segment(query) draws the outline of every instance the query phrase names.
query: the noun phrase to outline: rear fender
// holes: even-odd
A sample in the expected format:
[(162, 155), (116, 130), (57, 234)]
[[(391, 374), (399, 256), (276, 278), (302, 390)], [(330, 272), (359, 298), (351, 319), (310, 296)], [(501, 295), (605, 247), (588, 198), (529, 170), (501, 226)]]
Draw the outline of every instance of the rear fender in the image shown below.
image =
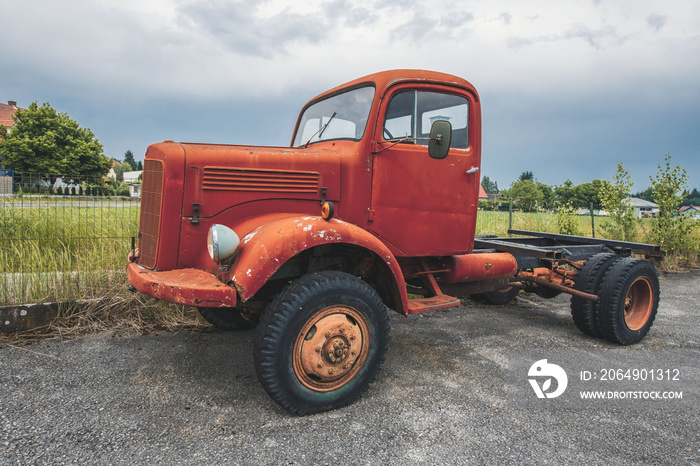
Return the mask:
[(368, 250), (385, 262), (392, 275), (393, 294), (396, 298), (396, 311), (402, 314), (407, 307), (407, 294), (405, 286), (400, 286), (404, 281), (403, 275), (396, 259), (386, 246), (372, 234), (352, 224), (336, 219), (326, 221), (319, 217), (300, 217), (282, 218), (264, 224), (243, 237), (229, 276), (243, 303), (249, 299), (289, 260), (303, 251), (326, 244), (343, 244), (359, 246)]

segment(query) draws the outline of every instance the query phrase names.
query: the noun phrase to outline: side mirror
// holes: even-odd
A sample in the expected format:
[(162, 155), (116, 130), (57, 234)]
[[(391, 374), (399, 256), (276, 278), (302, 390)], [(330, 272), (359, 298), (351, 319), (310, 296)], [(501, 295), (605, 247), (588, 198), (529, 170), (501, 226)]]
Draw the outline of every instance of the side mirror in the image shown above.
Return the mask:
[(435, 159), (444, 159), (448, 155), (451, 143), (452, 130), (451, 123), (445, 120), (435, 120), (431, 127), (430, 137), (428, 146), (429, 156)]

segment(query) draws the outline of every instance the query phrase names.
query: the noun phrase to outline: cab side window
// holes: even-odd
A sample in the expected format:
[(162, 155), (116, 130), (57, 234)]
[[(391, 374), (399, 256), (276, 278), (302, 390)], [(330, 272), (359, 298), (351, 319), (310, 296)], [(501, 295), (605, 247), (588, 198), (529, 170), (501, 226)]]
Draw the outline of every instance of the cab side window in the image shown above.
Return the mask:
[[(452, 126), (452, 140), (451, 147), (463, 149), (468, 148), (468, 127), (469, 105), (468, 101), (465, 97), (449, 94), (433, 92), (411, 90), (397, 93), (391, 98), (383, 127), (383, 138), (388, 141), (397, 141), (404, 138), (428, 138), (432, 124), (437, 120), (445, 120), (450, 122)], [(403, 141), (412, 144), (428, 145), (428, 140), (418, 140)]]

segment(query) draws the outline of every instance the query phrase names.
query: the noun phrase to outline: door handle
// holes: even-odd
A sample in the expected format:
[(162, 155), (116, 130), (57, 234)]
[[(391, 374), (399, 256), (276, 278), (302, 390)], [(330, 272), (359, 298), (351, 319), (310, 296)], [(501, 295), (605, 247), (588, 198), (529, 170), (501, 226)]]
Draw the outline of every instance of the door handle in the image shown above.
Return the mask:
[(466, 171), (466, 174), (471, 174), (475, 173), (479, 171), (479, 167), (471, 167), (470, 169)]

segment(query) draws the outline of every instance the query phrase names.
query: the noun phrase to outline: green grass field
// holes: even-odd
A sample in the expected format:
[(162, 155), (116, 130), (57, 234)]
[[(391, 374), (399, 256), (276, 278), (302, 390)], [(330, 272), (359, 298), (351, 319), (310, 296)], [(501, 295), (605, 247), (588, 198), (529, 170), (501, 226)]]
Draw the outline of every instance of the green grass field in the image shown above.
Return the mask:
[[(130, 238), (138, 234), (139, 203), (127, 198), (59, 197), (24, 196), (0, 198), (0, 305), (53, 301), (74, 301), (90, 298), (103, 298), (118, 288), (125, 288), (125, 264), (130, 245)], [(530, 213), (515, 211), (513, 215), (513, 229), (559, 233), (556, 213), (546, 212)], [(506, 237), (509, 226), (509, 212), (481, 210), (478, 215), (476, 234), (493, 234)], [(697, 227), (687, 249), (670, 253), (663, 268), (673, 269), (682, 266), (697, 266), (700, 249), (700, 239)], [(651, 219), (638, 222), (634, 241), (651, 242)], [(615, 239), (605, 217), (595, 217), (596, 237)], [(575, 219), (577, 229), (581, 235), (590, 237), (592, 233), (591, 217), (578, 215)]]
[(139, 203), (132, 200), (81, 198), (26, 197), (1, 198), (0, 206), (0, 305), (52, 301), (72, 301), (98, 296), (125, 280), (124, 266), (130, 246), (130, 237), (138, 234)]

